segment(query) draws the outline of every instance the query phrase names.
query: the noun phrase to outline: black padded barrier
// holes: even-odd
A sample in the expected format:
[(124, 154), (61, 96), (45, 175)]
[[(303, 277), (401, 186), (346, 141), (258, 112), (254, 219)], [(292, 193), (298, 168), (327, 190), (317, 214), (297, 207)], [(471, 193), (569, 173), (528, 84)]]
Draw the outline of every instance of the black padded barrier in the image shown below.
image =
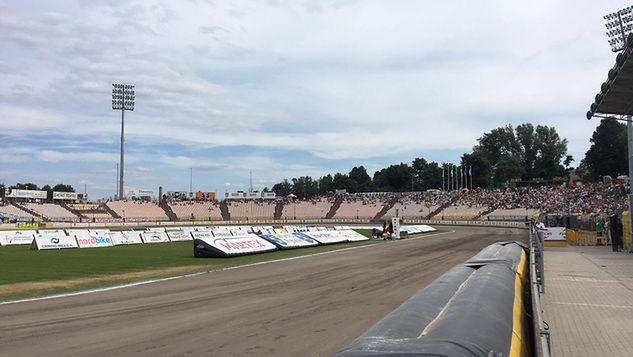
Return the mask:
[(528, 291), (526, 246), (517, 242), (501, 242), (489, 246), (464, 263), (454, 267), (417, 293), (367, 331), (349, 346), (336, 353), (334, 357), (420, 356), (473, 357), (529, 356), (527, 318), (524, 302), (524, 294)]

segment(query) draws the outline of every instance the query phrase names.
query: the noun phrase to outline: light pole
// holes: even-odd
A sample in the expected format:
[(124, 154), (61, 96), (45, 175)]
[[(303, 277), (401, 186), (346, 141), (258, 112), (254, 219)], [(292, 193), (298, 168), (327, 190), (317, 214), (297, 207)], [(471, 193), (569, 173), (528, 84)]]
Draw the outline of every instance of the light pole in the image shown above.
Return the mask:
[(135, 96), (134, 85), (112, 84), (112, 110), (121, 110), (121, 132), (120, 155), (119, 188), (119, 200), (123, 200), (124, 180), (124, 112), (127, 110), (132, 111), (134, 110)]
[[(633, 28), (633, 6), (618, 10), (620, 11), (606, 15), (603, 17), (607, 21), (605, 25), (608, 31), (606, 33), (609, 38), (609, 43), (613, 52), (617, 52), (625, 50), (627, 46), (626, 40), (626, 36), (632, 32)], [(627, 126), (627, 135), (628, 161), (629, 181), (629, 226), (633, 228), (633, 140), (633, 118), (630, 114), (626, 116)], [(633, 250), (633, 246), (629, 249)]]

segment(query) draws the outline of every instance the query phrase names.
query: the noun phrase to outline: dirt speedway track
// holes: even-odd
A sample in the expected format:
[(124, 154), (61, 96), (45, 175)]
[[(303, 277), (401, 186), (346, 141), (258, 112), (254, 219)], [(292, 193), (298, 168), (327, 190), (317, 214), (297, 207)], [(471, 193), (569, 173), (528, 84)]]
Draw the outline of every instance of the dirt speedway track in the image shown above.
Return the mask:
[(0, 356), (121, 356), (125, 355), (164, 356), (328, 356), (354, 339), (416, 292), (456, 264), (464, 261), (484, 247), (496, 241), (525, 239), (527, 231), (502, 228), (465, 228), (453, 228), (455, 232), (408, 240), (387, 242), (366, 247), (299, 259), (247, 267), (121, 289), (83, 295), (12, 304), (0, 305)]

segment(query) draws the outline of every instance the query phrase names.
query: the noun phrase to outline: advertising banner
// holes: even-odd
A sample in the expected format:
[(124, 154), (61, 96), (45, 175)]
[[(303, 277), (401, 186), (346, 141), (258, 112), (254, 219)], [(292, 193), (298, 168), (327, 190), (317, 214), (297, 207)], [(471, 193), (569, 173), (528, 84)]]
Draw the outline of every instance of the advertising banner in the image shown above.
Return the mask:
[(179, 241), (187, 241), (192, 240), (192, 237), (190, 233), (182, 230), (167, 230), (166, 232), (169, 238), (172, 242)]
[(47, 199), (47, 191), (26, 190), (18, 189), (14, 189), (6, 188), (5, 191), (5, 198), (19, 198), (36, 199), (40, 199), (44, 200)]
[(68, 236), (63, 233), (61, 234), (37, 234), (34, 236), (34, 240), (31, 247), (32, 249), (45, 250), (61, 249), (74, 248), (78, 248), (77, 242), (74, 236)]
[(258, 192), (249, 192), (246, 194), (246, 198), (251, 199), (259, 199), (261, 198), (261, 194)]
[(190, 233), (194, 239), (199, 239), (207, 241), (208, 240), (213, 240), (213, 236), (210, 231), (195, 231)]
[(147, 230), (145, 231), (154, 232), (165, 232), (166, 230), (166, 228), (162, 227), (150, 227), (145, 229)]
[(275, 245), (258, 236), (252, 234), (243, 236), (222, 238), (200, 239), (209, 245), (220, 251), (226, 256), (247, 254), (263, 252), (275, 250), (277, 249)]
[(75, 235), (76, 240), (79, 248), (89, 248), (108, 247), (114, 245), (112, 238), (107, 234), (88, 233), (86, 234), (79, 234)]
[(126, 231), (120, 232), (113, 232), (107, 233), (111, 239), (114, 245), (125, 245), (138, 244), (142, 244), (143, 242), (138, 232)]
[(67, 234), (67, 235), (72, 236), (87, 234), (89, 234), (90, 233), (88, 229), (67, 229), (65, 230)]
[(34, 236), (34, 231), (0, 231), (0, 242), (2, 242), (2, 245), (24, 245), (33, 243)]
[(307, 232), (303, 233), (314, 239), (320, 243), (325, 244), (331, 244), (336, 243), (347, 242), (349, 238), (339, 233), (342, 231), (319, 231), (315, 232)]
[(348, 241), (352, 242), (363, 241), (369, 240), (369, 238), (353, 230), (349, 229), (350, 230), (342, 230), (336, 231), (344, 237), (346, 237)]
[(273, 199), (273, 201), (276, 197), (276, 194), (273, 192), (263, 192), (262, 194), (262, 198), (265, 199)]
[(306, 235), (301, 233), (281, 233), (277, 234), (264, 234), (260, 236), (282, 249), (296, 248), (310, 246), (314, 246), (319, 244), (318, 242)]
[(60, 192), (54, 191), (53, 194), (53, 200), (79, 200), (78, 193), (70, 192)]
[(195, 193), (195, 198), (196, 200), (209, 201), (214, 201), (216, 197), (216, 193), (214, 192), (201, 192), (199, 191)]
[(231, 237), (233, 236), (229, 230), (225, 229), (217, 229), (217, 228), (211, 230), (213, 234), (214, 237)]
[(150, 243), (163, 243), (170, 242), (169, 238), (165, 232), (153, 232), (149, 231), (151, 232), (142, 232), (141, 235), (143, 242), (147, 244)]
[(245, 196), (246, 195), (242, 192), (228, 192), (225, 194), (225, 198), (228, 199), (243, 199)]
[(548, 227), (544, 229), (543, 230), (543, 237), (544, 241), (566, 241), (566, 228), (564, 227)]

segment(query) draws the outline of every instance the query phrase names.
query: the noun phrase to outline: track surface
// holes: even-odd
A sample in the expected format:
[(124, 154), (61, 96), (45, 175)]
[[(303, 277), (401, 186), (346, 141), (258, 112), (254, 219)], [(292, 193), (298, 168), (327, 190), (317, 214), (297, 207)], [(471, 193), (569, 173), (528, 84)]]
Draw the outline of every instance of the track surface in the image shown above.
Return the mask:
[(199, 275), (192, 277), (97, 293), (14, 304), (0, 305), (0, 355), (7, 356), (120, 356), (125, 355), (168, 356), (327, 356), (349, 343), (409, 297), (456, 264), (461, 263), (484, 247), (496, 241), (525, 239), (526, 231), (501, 228), (454, 228), (455, 232), (409, 240), (387, 242), (363, 248), (294, 260)]

